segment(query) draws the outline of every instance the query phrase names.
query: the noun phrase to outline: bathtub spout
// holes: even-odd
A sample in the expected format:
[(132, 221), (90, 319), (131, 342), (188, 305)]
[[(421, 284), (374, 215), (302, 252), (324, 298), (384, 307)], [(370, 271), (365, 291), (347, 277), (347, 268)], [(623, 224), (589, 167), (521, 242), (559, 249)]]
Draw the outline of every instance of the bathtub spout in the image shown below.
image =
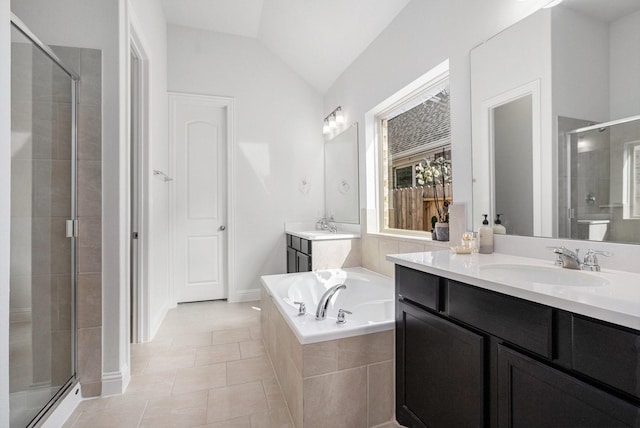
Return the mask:
[(318, 304), (316, 312), (316, 320), (324, 320), (326, 317), (326, 313), (328, 305), (332, 298), (336, 292), (342, 289), (346, 289), (346, 284), (339, 284), (334, 286), (333, 286), (326, 291), (321, 298)]

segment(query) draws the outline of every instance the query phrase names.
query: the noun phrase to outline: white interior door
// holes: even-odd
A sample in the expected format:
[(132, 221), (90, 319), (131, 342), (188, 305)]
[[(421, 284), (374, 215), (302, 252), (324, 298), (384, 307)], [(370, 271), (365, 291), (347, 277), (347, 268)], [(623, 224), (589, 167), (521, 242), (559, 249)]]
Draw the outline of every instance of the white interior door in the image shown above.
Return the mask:
[(177, 303), (184, 302), (220, 299), (226, 298), (226, 247), (227, 180), (226, 162), (227, 140), (227, 107), (214, 97), (179, 95), (170, 95), (171, 135), (175, 162), (173, 199), (174, 207), (174, 280)]

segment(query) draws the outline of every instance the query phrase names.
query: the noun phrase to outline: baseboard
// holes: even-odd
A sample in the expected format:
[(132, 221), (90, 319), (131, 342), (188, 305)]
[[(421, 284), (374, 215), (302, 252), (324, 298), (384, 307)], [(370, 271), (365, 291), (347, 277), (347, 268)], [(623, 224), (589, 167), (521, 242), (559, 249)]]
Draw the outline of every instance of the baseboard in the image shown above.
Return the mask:
[(150, 337), (142, 339), (147, 342), (152, 341), (158, 332), (167, 314), (169, 309), (169, 305), (165, 304), (161, 311), (159, 316), (153, 321), (150, 327), (149, 336)]
[(240, 302), (255, 301), (260, 299), (260, 291), (259, 287), (254, 289), (242, 290), (235, 291), (234, 296), (230, 296), (229, 301), (232, 302)]
[(77, 383), (59, 403), (53, 411), (42, 424), (39, 428), (58, 428), (64, 425), (65, 423), (73, 413), (82, 400), (81, 387), (80, 383)]
[(116, 372), (111, 372), (103, 374), (102, 381), (102, 397), (117, 395), (121, 395), (126, 389), (131, 379), (129, 366), (125, 365), (120, 371)]

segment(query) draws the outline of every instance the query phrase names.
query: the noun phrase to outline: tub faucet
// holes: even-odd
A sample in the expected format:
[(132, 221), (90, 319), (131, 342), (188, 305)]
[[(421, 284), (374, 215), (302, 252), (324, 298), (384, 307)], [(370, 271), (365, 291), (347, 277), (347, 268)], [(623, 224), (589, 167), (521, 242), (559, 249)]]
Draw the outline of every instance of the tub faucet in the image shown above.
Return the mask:
[(325, 292), (322, 296), (318, 304), (316, 312), (316, 320), (324, 320), (326, 317), (326, 313), (328, 305), (332, 298), (338, 291), (342, 289), (346, 289), (346, 284), (339, 284), (333, 286), (327, 290)]

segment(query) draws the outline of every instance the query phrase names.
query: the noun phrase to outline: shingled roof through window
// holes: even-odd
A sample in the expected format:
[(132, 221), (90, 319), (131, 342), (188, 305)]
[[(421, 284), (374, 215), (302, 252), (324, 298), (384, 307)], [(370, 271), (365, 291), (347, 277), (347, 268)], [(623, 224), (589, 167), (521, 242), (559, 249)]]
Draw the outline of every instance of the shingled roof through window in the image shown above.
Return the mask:
[(391, 155), (400, 153), (450, 137), (451, 132), (449, 103), (450, 95), (448, 89), (443, 89), (437, 95), (409, 110), (389, 120), (387, 129), (389, 149)]

